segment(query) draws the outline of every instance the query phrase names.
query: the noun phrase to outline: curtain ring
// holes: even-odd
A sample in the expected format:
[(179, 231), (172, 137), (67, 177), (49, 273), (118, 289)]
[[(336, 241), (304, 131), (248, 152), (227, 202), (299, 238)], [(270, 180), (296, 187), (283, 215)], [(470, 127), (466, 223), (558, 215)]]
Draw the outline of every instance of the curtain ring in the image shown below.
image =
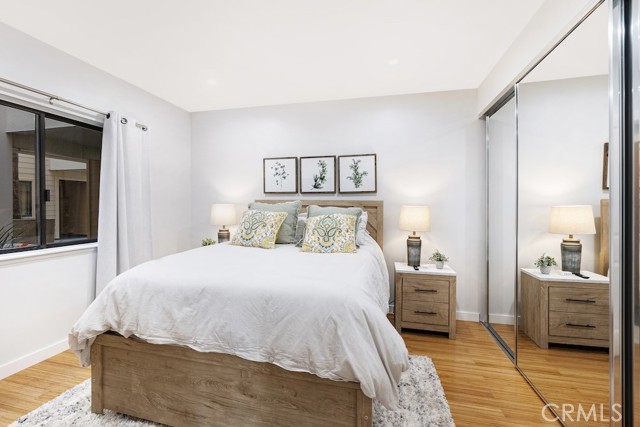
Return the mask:
[(122, 124), (127, 124), (128, 122), (126, 118), (122, 118), (121, 121)]
[(146, 132), (148, 129), (146, 126), (142, 126), (141, 129)]

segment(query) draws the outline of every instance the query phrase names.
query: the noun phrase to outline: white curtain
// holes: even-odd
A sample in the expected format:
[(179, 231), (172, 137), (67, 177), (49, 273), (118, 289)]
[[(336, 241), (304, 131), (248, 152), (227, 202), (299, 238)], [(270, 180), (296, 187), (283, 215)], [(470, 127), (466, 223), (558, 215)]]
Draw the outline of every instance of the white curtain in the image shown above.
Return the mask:
[(96, 279), (96, 297), (109, 282), (119, 274), (151, 258), (152, 253), (150, 223), (148, 144), (146, 140), (147, 132), (142, 130), (130, 116), (126, 118), (115, 112), (110, 112), (109, 118), (104, 121), (101, 164)]

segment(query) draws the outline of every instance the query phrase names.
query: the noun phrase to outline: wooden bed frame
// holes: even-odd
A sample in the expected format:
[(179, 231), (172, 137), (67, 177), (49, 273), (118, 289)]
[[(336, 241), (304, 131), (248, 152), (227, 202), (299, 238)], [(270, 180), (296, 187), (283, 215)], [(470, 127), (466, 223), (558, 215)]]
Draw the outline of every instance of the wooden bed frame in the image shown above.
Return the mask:
[[(92, 412), (101, 413), (106, 409), (148, 420), (174, 426), (284, 426), (288, 427), (309, 426), (347, 426), (368, 427), (372, 426), (372, 400), (363, 394), (357, 382), (333, 381), (302, 372), (291, 372), (269, 363), (249, 361), (232, 355), (200, 352), (181, 346), (151, 344), (133, 337), (127, 339), (113, 332), (98, 335), (91, 349), (92, 375)], [(360, 206), (369, 213), (368, 231), (381, 247), (383, 231), (383, 203), (379, 201), (325, 200), (303, 200), (303, 211), (310, 204), (325, 206)], [(269, 203), (277, 203), (284, 200), (260, 200)]]

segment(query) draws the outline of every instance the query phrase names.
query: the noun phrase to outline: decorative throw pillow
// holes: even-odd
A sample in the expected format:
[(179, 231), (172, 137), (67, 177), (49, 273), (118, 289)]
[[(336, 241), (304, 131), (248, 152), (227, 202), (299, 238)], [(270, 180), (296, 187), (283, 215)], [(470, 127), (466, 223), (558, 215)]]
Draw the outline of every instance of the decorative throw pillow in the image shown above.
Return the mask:
[(270, 249), (274, 247), (276, 242), (276, 237), (287, 215), (287, 212), (274, 212), (254, 210), (249, 210), (244, 213), (238, 229), (233, 238), (230, 244), (239, 246), (256, 247)]
[(354, 215), (357, 217), (356, 226), (357, 226), (356, 233), (356, 242), (358, 246), (363, 245), (365, 237), (368, 218), (368, 214), (364, 209), (357, 207), (334, 207), (332, 206), (322, 207), (315, 205), (311, 205), (308, 209), (308, 213), (309, 217), (332, 214), (341, 214)]
[(302, 251), (306, 252), (323, 253), (351, 253), (356, 252), (356, 241), (355, 237), (356, 227), (356, 216), (352, 215), (335, 214), (308, 217), (304, 240), (302, 246)]
[(279, 232), (278, 233), (276, 243), (281, 244), (287, 244), (296, 243), (296, 230), (298, 218), (298, 215), (302, 205), (301, 201), (297, 200), (297, 201), (278, 203), (273, 203), (253, 202), (248, 205), (249, 209), (265, 211), (280, 212), (285, 212), (288, 214)]

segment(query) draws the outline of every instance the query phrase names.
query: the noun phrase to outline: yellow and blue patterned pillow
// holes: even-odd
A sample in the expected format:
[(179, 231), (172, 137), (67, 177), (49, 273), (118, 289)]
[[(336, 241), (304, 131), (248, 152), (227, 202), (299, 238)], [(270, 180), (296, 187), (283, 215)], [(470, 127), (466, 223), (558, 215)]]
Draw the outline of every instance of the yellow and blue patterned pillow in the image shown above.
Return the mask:
[(272, 212), (256, 210), (247, 210), (243, 215), (240, 225), (231, 242), (232, 245), (236, 245), (250, 247), (258, 247), (268, 249), (274, 248), (278, 232), (287, 215), (287, 212)]
[(337, 214), (331, 214), (329, 215), (321, 215), (308, 218), (306, 228), (304, 240), (302, 246), (302, 251), (306, 252), (323, 253), (351, 253), (356, 252), (356, 223), (357, 217), (353, 215)]

